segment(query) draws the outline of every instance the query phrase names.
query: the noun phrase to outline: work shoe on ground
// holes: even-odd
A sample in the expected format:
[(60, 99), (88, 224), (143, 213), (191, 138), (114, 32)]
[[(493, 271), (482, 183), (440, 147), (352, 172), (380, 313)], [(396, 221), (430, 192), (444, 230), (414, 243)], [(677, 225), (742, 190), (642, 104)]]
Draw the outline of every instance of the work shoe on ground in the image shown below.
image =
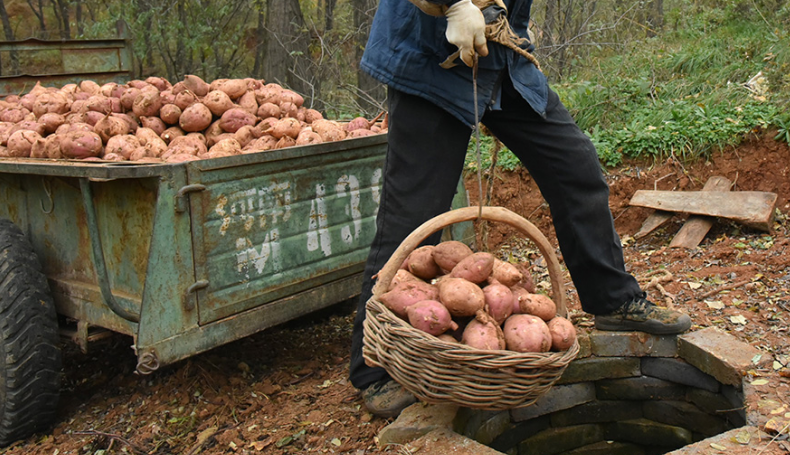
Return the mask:
[(658, 306), (641, 296), (635, 298), (608, 315), (595, 315), (595, 328), (600, 330), (615, 331), (640, 331), (655, 334), (677, 334), (687, 331), (691, 325), (691, 320), (689, 316), (677, 311)]
[(371, 385), (362, 391), (361, 395), (365, 405), (369, 412), (374, 415), (385, 418), (389, 418), (398, 416), (402, 410), (409, 406), (417, 401), (415, 397), (394, 380), (387, 378)]

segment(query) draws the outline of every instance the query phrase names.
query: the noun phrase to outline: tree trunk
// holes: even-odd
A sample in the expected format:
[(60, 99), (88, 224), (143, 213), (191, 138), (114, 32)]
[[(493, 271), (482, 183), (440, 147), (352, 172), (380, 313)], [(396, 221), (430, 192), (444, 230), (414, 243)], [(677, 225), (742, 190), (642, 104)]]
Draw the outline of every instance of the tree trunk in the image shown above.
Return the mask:
[(265, 49), (265, 58), (263, 62), (263, 74), (267, 81), (276, 82), (297, 92), (308, 98), (315, 98), (320, 87), (312, 83), (312, 75), (308, 73), (309, 64), (309, 36), (304, 30), (304, 21), (298, 0), (267, 0), (266, 28), (268, 32)]
[(328, 32), (333, 29), (334, 23), (334, 11), (336, 4), (336, 0), (325, 0), (325, 32)]
[(82, 17), (82, 6), (83, 0), (73, 0), (75, 4), (75, 20), (77, 28), (77, 36), (82, 37), (84, 30), (83, 22)]
[(265, 8), (266, 6), (264, 2), (256, 2), (254, 6), (258, 9), (257, 20), (257, 24), (254, 36), (255, 36), (255, 56), (252, 73), (253, 77), (260, 79), (264, 79), (263, 68), (263, 63), (265, 56), (266, 29), (265, 26)]
[(41, 31), (41, 37), (45, 39), (47, 38), (47, 31), (44, 10), (43, 0), (37, 0), (37, 5), (34, 5), (33, 0), (26, 0), (27, 4), (29, 5), (31, 10), (34, 14), (38, 20)]
[(60, 35), (61, 39), (71, 39), (70, 21), (69, 17), (68, 0), (52, 0), (53, 11), (60, 24)]
[[(357, 83), (359, 91), (357, 95), (357, 102), (362, 112), (368, 116), (374, 115), (384, 109), (384, 104), (386, 97), (385, 87), (366, 73), (358, 66), (357, 71)], [(377, 0), (352, 0), (354, 23), (356, 31), (355, 62), (359, 65), (363, 53), (366, 45), (377, 4)]]
[(664, 15), (663, 0), (653, 0), (648, 7), (649, 8), (647, 18), (647, 36), (652, 37), (656, 36), (663, 26), (664, 22)]
[[(13, 30), (11, 27), (9, 17), (3, 0), (0, 0), (0, 20), (3, 26), (5, 38), (7, 41), (11, 41), (15, 40)], [(11, 65), (11, 74), (19, 74), (19, 65), (18, 56), (15, 51), (11, 51), (9, 57)], [(1, 64), (0, 61), (0, 75), (4, 75)]]

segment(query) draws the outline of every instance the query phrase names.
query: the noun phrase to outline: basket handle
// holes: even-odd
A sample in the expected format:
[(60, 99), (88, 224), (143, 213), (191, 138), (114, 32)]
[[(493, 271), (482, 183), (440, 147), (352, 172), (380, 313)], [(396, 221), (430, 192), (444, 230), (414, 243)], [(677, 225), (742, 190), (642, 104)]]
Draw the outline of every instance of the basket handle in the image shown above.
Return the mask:
[(552, 295), (559, 315), (567, 317), (564, 286), (561, 277), (559, 262), (548, 240), (536, 226), (521, 216), (503, 207), (485, 207), (467, 207), (449, 211), (441, 214), (427, 221), (421, 225), (405, 238), (380, 271), (373, 289), (373, 295), (377, 298), (387, 291), (388, 286), (400, 266), (410, 253), (432, 234), (452, 224), (479, 219), (501, 222), (509, 225), (515, 228), (535, 243), (546, 261), (552, 289)]

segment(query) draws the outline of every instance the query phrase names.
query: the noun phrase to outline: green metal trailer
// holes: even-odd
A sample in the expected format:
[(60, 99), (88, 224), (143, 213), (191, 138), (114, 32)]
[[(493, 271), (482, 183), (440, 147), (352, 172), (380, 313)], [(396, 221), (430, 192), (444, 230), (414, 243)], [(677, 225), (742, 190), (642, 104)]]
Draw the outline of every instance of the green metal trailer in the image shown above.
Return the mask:
[[(85, 349), (99, 329), (131, 335), (141, 374), (150, 373), (165, 365), (358, 295), (362, 270), (375, 229), (387, 135), (378, 136), (177, 164), (145, 164), (23, 159), (0, 159), (0, 269), (0, 354), (0, 378), (16, 377), (15, 381), (0, 381), (0, 396), (5, 395), (5, 411), (0, 420), (0, 443), (8, 443), (31, 432), (54, 416), (59, 370), (58, 332), (64, 334), (64, 321), (71, 321), (69, 336)], [(24, 411), (17, 414), (9, 412), (15, 405)], [(19, 343), (20, 333), (30, 339)]]

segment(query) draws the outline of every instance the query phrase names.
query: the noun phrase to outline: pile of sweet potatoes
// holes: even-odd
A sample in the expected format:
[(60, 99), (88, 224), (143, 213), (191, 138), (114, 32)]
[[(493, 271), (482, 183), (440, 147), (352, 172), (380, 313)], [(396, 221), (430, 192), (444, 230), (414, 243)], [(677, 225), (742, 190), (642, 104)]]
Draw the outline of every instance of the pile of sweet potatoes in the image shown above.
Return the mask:
[(556, 314), (556, 305), (549, 297), (537, 293), (528, 269), (522, 265), (514, 265), (496, 258), (490, 253), (472, 251), (466, 244), (456, 241), (446, 241), (434, 246), (423, 246), (414, 250), (399, 269), (388, 286), (388, 291), (378, 298), (386, 307), (418, 329), (452, 343), (462, 343), (477, 349), (528, 352), (564, 351), (572, 346), (576, 338), (575, 328), (569, 320)]
[(172, 84), (164, 78), (152, 77), (123, 84), (109, 83), (102, 85), (88, 80), (58, 88), (37, 85), (29, 92), (20, 96), (12, 95), (0, 100), (0, 157), (30, 157), (34, 158), (158, 162), (180, 162), (260, 152), (294, 146), (314, 144), (382, 133), (387, 131), (386, 116), (382, 122), (358, 117), (348, 122), (325, 120), (320, 112), (306, 107), (302, 96), (277, 84), (255, 79), (223, 79), (207, 82), (194, 75), (187, 75), (182, 81)]

